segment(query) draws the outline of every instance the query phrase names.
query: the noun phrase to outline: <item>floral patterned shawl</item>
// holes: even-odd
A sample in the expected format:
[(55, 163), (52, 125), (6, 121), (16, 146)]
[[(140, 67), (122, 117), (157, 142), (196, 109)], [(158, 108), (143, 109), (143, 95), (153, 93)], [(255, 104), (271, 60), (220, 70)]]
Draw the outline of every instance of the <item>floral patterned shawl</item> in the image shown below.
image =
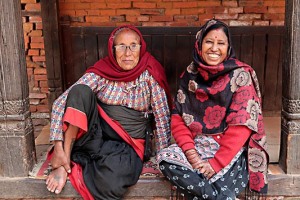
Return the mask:
[[(230, 126), (243, 125), (248, 127), (252, 132), (248, 144), (248, 162), (250, 179), (249, 184), (251, 190), (261, 193), (267, 193), (267, 173), (268, 155), (266, 151), (266, 137), (264, 129), (261, 105), (261, 97), (257, 77), (253, 69), (248, 65), (236, 59), (232, 47), (229, 30), (225, 23), (215, 20), (209, 20), (201, 29), (197, 34), (194, 53), (194, 61), (188, 66), (186, 71), (181, 76), (179, 88), (175, 102), (175, 108), (172, 114), (179, 114), (191, 131), (194, 136), (198, 134), (211, 134), (222, 133)], [(201, 43), (203, 39), (210, 30), (219, 29), (221, 26), (229, 40), (228, 56), (223, 62), (216, 66), (209, 66), (202, 60)]]

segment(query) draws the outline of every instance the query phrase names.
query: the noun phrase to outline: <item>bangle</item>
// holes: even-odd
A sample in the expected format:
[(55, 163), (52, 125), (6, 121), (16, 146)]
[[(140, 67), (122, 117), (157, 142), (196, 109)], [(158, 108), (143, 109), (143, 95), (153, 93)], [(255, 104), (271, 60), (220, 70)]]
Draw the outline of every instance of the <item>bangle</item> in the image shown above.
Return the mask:
[(186, 157), (187, 156), (197, 153), (198, 152), (194, 149), (190, 149), (186, 151), (185, 152)]

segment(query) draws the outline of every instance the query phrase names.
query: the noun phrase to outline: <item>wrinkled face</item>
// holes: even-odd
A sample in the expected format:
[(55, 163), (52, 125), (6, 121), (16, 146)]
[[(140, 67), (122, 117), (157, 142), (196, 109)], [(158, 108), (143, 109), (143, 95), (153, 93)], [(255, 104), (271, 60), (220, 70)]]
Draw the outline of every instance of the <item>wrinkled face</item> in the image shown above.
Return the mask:
[[(117, 62), (122, 69), (126, 70), (130, 70), (134, 68), (138, 63), (139, 61), (140, 50), (139, 43), (140, 45), (140, 40), (139, 36), (135, 31), (128, 29), (124, 29), (119, 32), (116, 36), (114, 40), (115, 56)], [(135, 46), (137, 45), (138, 47)], [(132, 48), (129, 47), (131, 46)]]
[(229, 45), (227, 36), (226, 35), (222, 29), (214, 29), (216, 30), (211, 30), (204, 38), (202, 42), (202, 57), (205, 62), (209, 65), (215, 65), (219, 64), (224, 61), (227, 56), (228, 49)]

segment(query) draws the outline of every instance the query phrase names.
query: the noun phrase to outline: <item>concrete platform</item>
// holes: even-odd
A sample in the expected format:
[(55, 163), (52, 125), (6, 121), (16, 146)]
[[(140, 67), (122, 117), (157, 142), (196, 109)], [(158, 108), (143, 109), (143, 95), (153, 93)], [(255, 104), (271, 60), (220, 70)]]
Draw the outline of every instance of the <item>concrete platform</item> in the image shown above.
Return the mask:
[[(270, 200), (293, 199), (300, 199), (300, 175), (288, 175), (283, 172), (277, 164), (279, 156), (280, 136), (280, 117), (265, 117), (265, 129), (267, 134), (268, 150), (270, 157), (271, 164), (269, 166), (269, 191), (268, 196)], [(17, 178), (0, 178), (0, 199), (70, 199), (81, 199), (80, 195), (73, 188), (69, 181), (67, 181), (66, 185), (61, 194), (57, 195), (51, 193), (46, 189), (45, 180), (41, 179), (34, 179), (27, 177), (21, 177)], [(170, 199), (171, 189), (170, 183), (165, 178), (152, 177), (147, 178), (141, 178), (136, 185), (130, 188), (125, 199), (148, 200), (146, 199), (161, 200)], [(49, 146), (49, 124), (42, 129), (35, 141), (36, 142), (37, 158), (39, 159), (48, 148)]]

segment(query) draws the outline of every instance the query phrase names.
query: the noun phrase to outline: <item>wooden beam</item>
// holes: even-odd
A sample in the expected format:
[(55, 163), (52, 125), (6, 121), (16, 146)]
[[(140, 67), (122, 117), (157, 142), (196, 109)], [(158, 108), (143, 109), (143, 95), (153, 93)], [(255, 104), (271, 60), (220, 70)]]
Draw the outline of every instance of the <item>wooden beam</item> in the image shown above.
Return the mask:
[(24, 43), (20, 0), (10, 0), (8, 1), (0, 1), (0, 85), (0, 156), (0, 177), (8, 177), (27, 176), (29, 171), (32, 169), (35, 162), (35, 154), (33, 128), (29, 110), (29, 93), (26, 67)]
[(60, 48), (61, 48), (60, 44), (58, 16), (58, 0), (41, 0), (41, 9), (43, 28), (44, 41), (45, 45), (46, 65), (48, 81), (49, 91), (49, 101), (50, 111), (53, 102), (62, 92), (62, 72), (61, 53)]
[(285, 83), (284, 89), (282, 93), (282, 114), (281, 135), (281, 139), (280, 156), (279, 163), (283, 170), (288, 174), (300, 174), (300, 164), (299, 160), (300, 156), (300, 151), (299, 147), (300, 139), (300, 79), (300, 27), (300, 0), (286, 0), (286, 5), (285, 32), (286, 30), (285, 39), (285, 44), (284, 58), (282, 70), (282, 82)]

